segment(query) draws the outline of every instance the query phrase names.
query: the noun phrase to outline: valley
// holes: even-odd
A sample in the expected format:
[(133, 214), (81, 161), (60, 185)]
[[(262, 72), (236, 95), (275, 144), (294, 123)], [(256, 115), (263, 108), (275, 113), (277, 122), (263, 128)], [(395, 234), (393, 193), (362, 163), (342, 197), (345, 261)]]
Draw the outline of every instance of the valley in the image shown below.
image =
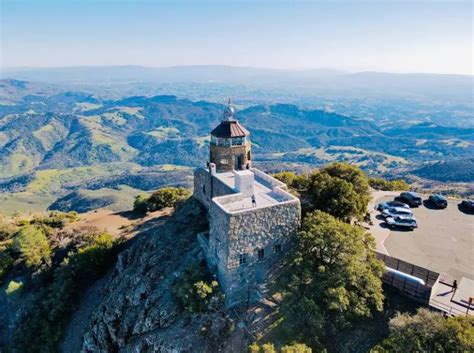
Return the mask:
[[(191, 170), (208, 158), (208, 131), (221, 120), (223, 105), (212, 101), (194, 100), (189, 90), (193, 86), (190, 82), (182, 92), (184, 96), (165, 95), (151, 96), (101, 95), (94, 93), (90, 85), (75, 86), (53, 83), (38, 83), (8, 79), (0, 83), (0, 187), (1, 213), (42, 211), (48, 209), (85, 211), (106, 206), (117, 212), (129, 208), (134, 196), (166, 185), (191, 186)], [(252, 100), (241, 97), (237, 103), (239, 120), (252, 131), (252, 140), (256, 158), (254, 162), (271, 173), (288, 169), (301, 171), (335, 161), (345, 161), (359, 166), (372, 176), (416, 180), (421, 185), (425, 182), (438, 185), (442, 189), (453, 189), (457, 194), (468, 195), (473, 192), (467, 185), (473, 181), (474, 128), (468, 124), (461, 128), (455, 124), (448, 127), (425, 119), (398, 118), (403, 124), (395, 125), (384, 118), (375, 119), (373, 113), (356, 110), (350, 115), (337, 113), (327, 103), (324, 110), (313, 108), (304, 103), (298, 104), (278, 103), (279, 96), (269, 94), (267, 102), (263, 104), (258, 95)], [(394, 102), (390, 109), (397, 111), (400, 103)], [(213, 90), (203, 90), (211, 95)]]

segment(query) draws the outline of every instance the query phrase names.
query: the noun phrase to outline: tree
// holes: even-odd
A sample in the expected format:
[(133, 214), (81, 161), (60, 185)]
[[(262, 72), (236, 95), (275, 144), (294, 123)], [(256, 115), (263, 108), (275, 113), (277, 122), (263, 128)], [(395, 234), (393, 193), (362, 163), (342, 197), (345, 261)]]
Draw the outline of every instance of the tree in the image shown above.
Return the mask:
[(388, 338), (380, 345), (373, 348), (372, 352), (463, 352), (474, 352), (474, 319), (472, 316), (468, 317), (454, 317), (444, 318), (441, 314), (420, 308), (415, 315), (403, 314), (399, 313), (390, 320), (389, 327), (390, 333)]
[(133, 209), (136, 212), (142, 213), (146, 213), (148, 210), (148, 197), (147, 195), (142, 193), (142, 194), (137, 195), (134, 200)]
[(48, 241), (43, 229), (31, 225), (21, 228), (15, 236), (13, 246), (14, 249), (19, 252), (22, 259), (28, 267), (36, 267), (50, 260), (51, 250)]
[(192, 193), (187, 189), (179, 187), (165, 187), (156, 191), (152, 194), (148, 200), (148, 209), (152, 211), (161, 209), (167, 207), (177, 207), (178, 203), (188, 198)]
[(275, 178), (281, 181), (286, 184), (289, 188), (293, 189), (296, 191), (307, 190), (308, 186), (308, 177), (305, 175), (298, 175), (293, 172), (285, 171), (273, 175)]
[(323, 341), (348, 321), (361, 317), (369, 317), (374, 310), (382, 310), (383, 298), (381, 277), (384, 270), (383, 263), (376, 258), (373, 250), (375, 246), (372, 236), (360, 228), (349, 225), (324, 212), (318, 211), (307, 215), (303, 222), (295, 251), (284, 278), (285, 296), (282, 307), (285, 325), (295, 339), (309, 342), (314, 347), (324, 346)]
[(354, 217), (361, 219), (365, 216), (370, 196), (368, 178), (358, 167), (343, 163), (334, 163), (312, 173), (309, 178), (309, 185), (307, 193), (312, 203), (313, 208), (326, 212), (342, 220), (349, 221)]

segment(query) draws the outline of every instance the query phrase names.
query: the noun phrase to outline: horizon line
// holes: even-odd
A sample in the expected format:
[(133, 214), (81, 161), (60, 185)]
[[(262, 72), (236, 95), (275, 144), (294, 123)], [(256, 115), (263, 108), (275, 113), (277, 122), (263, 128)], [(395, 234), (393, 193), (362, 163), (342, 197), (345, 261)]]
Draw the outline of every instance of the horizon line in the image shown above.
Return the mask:
[(131, 68), (154, 69), (168, 69), (191, 68), (220, 68), (243, 69), (263, 70), (270, 71), (276, 71), (292, 73), (314, 71), (327, 71), (338, 72), (341, 74), (351, 74), (370, 73), (408, 75), (412, 74), (423, 75), (439, 75), (462, 76), (474, 76), (474, 73), (458, 73), (436, 72), (402, 71), (404, 72), (393, 71), (373, 70), (368, 69), (362, 70), (355, 70), (338, 68), (324, 67), (292, 68), (270, 67), (236, 65), (216, 64), (197, 64), (181, 65), (159, 66), (151, 66), (135, 64), (99, 65), (75, 65), (53, 66), (20, 66), (0, 67), (0, 72), (7, 71), (47, 70), (68, 69), (79, 69), (122, 68)]

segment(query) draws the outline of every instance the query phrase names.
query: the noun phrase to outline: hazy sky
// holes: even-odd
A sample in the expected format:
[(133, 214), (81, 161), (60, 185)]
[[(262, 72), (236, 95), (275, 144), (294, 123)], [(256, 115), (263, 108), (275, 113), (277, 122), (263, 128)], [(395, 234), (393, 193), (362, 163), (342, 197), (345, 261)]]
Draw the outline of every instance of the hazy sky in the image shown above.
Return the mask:
[(371, 70), (394, 72), (425, 72), (473, 74), (473, 10), (471, 1), (387, 1), (269, 1), (262, 0), (244, 1), (194, 1), (176, 0), (172, 1), (78, 0), (1, 0), (1, 67), (31, 66), (36, 67), (87, 65), (128, 65), (161, 66), (214, 64), (279, 68), (332, 68), (358, 71)]

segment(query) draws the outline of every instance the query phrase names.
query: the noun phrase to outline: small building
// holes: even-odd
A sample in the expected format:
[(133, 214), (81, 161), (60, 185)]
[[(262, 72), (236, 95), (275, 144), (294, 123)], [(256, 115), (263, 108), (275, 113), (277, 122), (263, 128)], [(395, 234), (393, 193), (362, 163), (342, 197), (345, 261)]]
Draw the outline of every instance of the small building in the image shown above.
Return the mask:
[(209, 267), (216, 275), (225, 294), (227, 307), (257, 300), (261, 296), (266, 284), (278, 270), (281, 261), (294, 244), (294, 237), (300, 225), (301, 207), (299, 199), (287, 191), (286, 185), (269, 175), (251, 166), (251, 154), (250, 133), (235, 118), (235, 113), (230, 104), (226, 108), (223, 121), (211, 133), (210, 158), (207, 168), (198, 168), (194, 174), (194, 196), (207, 208), (209, 221), (209, 232), (198, 236)]

